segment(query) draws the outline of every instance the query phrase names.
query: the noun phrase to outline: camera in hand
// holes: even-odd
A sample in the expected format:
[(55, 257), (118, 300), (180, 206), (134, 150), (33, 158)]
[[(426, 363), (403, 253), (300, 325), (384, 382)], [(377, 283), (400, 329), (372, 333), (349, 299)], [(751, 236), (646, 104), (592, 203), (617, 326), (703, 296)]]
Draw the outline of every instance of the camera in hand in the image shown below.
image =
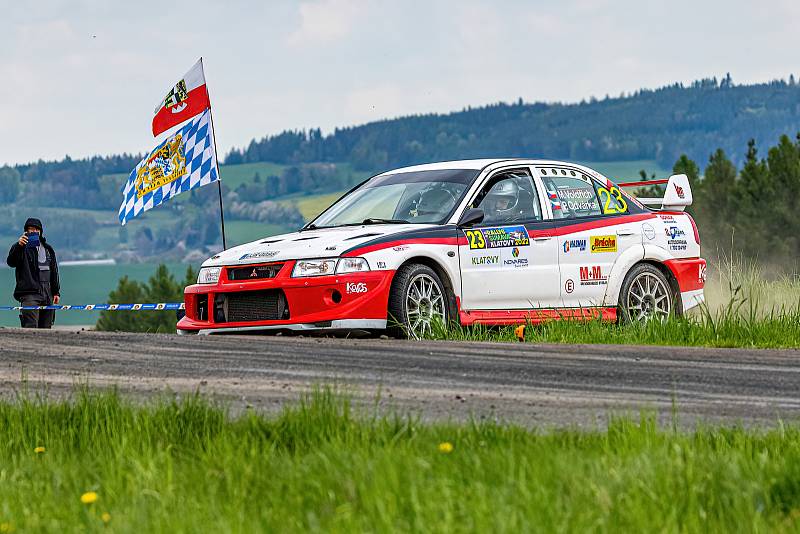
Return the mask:
[(40, 242), (40, 238), (39, 233), (35, 232), (27, 232), (26, 235), (28, 239), (27, 243), (26, 248), (35, 248), (39, 246)]

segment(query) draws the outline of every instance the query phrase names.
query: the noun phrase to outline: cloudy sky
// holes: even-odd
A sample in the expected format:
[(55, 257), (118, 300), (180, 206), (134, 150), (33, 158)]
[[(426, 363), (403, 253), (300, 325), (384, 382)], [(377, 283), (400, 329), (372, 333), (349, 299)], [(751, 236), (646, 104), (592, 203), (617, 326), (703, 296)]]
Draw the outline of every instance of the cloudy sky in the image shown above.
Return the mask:
[(686, 0), (435, 1), (282, 0), (256, 1), (77, 1), (40, 0), (35, 2), (0, 1), (0, 164), (46, 159), (149, 150), (154, 143), (149, 129), (153, 108), (166, 91), (200, 56), (204, 57), (220, 152), (283, 129), (320, 127), (324, 130), (412, 113), (443, 112), (499, 101), (570, 101), (730, 73), (736, 83), (764, 81), (799, 73), (797, 32), (800, 25), (800, 3), (796, 0), (728, 1)]

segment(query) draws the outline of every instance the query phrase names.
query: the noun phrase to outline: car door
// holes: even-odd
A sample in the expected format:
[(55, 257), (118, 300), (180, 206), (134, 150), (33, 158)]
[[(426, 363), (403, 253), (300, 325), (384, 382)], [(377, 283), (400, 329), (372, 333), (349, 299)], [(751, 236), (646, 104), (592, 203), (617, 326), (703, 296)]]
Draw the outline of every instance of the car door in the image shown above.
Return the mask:
[(521, 310), (556, 307), (560, 301), (558, 262), (558, 241), (546, 227), (539, 195), (529, 167), (524, 168), (500, 171), (489, 177), (470, 202), (468, 208), (481, 208), (484, 212), (484, 222), (469, 228), (462, 228), (467, 242), (459, 246), (462, 289), (462, 310)]
[[(570, 308), (601, 305), (605, 294), (609, 274), (621, 251), (620, 242), (621, 236), (617, 235), (618, 229), (608, 224), (598, 190), (599, 184), (591, 177), (575, 169), (557, 166), (537, 167), (537, 173), (545, 191), (556, 227), (555, 232), (558, 236), (558, 254), (560, 269), (561, 306)], [(619, 232), (626, 233), (627, 229), (622, 228)]]

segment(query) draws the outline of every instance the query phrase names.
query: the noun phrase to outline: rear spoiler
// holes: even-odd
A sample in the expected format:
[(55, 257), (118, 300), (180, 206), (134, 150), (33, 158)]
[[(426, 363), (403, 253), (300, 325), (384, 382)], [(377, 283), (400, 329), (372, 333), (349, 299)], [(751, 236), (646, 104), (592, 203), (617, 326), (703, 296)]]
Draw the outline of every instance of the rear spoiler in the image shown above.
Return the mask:
[(659, 210), (679, 211), (683, 211), (686, 207), (691, 205), (693, 200), (692, 193), (688, 178), (685, 174), (678, 174), (666, 179), (622, 183), (618, 184), (621, 187), (640, 187), (666, 184), (666, 190), (663, 198), (637, 198), (637, 200), (643, 204), (650, 206), (660, 206)]

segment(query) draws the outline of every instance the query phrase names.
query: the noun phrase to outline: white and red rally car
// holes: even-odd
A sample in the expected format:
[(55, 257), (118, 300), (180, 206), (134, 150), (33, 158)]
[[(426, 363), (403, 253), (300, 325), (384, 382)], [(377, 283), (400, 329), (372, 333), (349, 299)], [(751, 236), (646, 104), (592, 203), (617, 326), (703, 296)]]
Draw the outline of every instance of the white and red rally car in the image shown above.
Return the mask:
[[(397, 169), (373, 177), (353, 189), (298, 232), (270, 237), (224, 251), (203, 263), (196, 285), (185, 288), (186, 316), (177, 323), (178, 333), (210, 333), (274, 330), (314, 331), (390, 329), (414, 337), (423, 335), (435, 321), (500, 325), (564, 318), (642, 321), (681, 313), (703, 302), (706, 261), (700, 258), (699, 234), (693, 219), (682, 210), (692, 202), (692, 193), (686, 175), (670, 176), (663, 199), (636, 199), (599, 173), (582, 165), (556, 161), (512, 159), (445, 162)], [(644, 204), (659, 204), (655, 211)]]

